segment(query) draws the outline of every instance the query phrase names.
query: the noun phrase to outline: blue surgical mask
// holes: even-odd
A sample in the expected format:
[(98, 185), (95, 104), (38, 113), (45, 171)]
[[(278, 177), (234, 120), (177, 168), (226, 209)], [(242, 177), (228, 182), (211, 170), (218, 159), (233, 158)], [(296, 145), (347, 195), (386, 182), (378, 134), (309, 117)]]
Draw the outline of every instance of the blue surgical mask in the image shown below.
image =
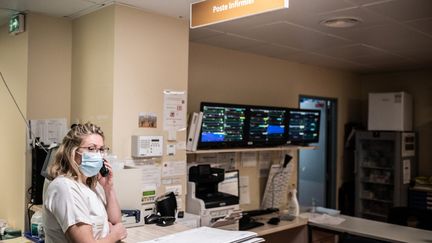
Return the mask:
[(103, 165), (103, 159), (102, 155), (98, 152), (94, 153), (95, 152), (85, 152), (81, 154), (81, 163), (79, 167), (82, 173), (87, 177), (91, 177), (97, 175)]

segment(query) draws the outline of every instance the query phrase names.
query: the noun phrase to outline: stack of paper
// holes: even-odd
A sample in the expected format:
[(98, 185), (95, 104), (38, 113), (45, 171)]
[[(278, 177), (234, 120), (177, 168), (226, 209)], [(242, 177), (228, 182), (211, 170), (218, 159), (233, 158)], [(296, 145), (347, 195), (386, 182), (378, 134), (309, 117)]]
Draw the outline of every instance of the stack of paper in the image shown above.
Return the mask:
[(315, 217), (309, 218), (309, 221), (315, 223), (320, 224), (337, 225), (341, 224), (345, 219), (338, 217), (331, 216), (326, 214), (322, 214)]
[(188, 126), (188, 135), (187, 139), (186, 148), (189, 151), (196, 151), (197, 149), (198, 142), (200, 135), (202, 121), (203, 113), (201, 112), (198, 113), (194, 112), (191, 116)]
[(245, 231), (230, 231), (207, 227), (201, 227), (199, 228), (193, 229), (181, 232), (158, 238), (153, 240), (140, 242), (143, 243), (170, 243), (174, 242), (179, 243), (200, 243), (204, 242), (209, 243), (253, 243), (264, 242), (264, 239), (260, 238), (256, 238), (257, 234), (253, 232)]

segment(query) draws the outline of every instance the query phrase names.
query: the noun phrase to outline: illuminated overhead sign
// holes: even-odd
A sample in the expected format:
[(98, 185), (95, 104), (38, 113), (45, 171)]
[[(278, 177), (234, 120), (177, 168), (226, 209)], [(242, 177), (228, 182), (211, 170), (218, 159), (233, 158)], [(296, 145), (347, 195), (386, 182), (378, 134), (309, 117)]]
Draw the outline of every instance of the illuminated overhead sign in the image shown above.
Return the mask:
[(9, 34), (14, 35), (24, 32), (25, 28), (25, 19), (24, 14), (20, 14), (22, 13), (18, 14), (17, 14), (10, 17), (9, 22)]
[(285, 8), (288, 8), (288, 0), (209, 0), (198, 2), (191, 4), (191, 15), (190, 28), (195, 28), (217, 23), (231, 20), (248, 16)]

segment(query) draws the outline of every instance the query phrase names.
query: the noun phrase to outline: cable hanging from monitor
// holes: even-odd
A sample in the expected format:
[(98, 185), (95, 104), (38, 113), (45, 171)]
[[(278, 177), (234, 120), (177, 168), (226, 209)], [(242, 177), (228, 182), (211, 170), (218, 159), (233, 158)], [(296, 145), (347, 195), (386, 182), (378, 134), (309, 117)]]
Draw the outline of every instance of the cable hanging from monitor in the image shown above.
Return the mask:
[(32, 132), (30, 127), (27, 121), (27, 119), (20, 108), (17, 101), (16, 100), (9, 87), (7, 84), (6, 80), (5, 80), (3, 75), (1, 71), (0, 74), (0, 76), (10, 96), (14, 103), (22, 118), (27, 128), (34, 140), (33, 139), (33, 144), (37, 145), (39, 147), (47, 153), (49, 152), (44, 148), (44, 146), (40, 144), (40, 143), (36, 138), (35, 134)]

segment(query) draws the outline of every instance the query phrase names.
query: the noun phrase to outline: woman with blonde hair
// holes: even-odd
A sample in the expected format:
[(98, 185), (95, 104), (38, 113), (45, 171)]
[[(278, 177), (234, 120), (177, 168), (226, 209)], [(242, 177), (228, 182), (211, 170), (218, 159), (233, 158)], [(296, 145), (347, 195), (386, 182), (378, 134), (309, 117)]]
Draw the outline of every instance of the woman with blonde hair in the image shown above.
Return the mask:
[[(108, 150), (104, 145), (104, 135), (100, 127), (90, 123), (74, 125), (64, 138), (56, 154), (54, 162), (49, 169), (48, 176), (51, 181), (47, 188), (44, 198), (44, 206), (43, 221), (46, 243), (79, 242), (117, 242), (126, 237), (127, 233), (121, 222), (121, 213), (114, 189), (112, 166), (103, 158)], [(105, 177), (99, 173), (104, 165), (108, 171)]]

